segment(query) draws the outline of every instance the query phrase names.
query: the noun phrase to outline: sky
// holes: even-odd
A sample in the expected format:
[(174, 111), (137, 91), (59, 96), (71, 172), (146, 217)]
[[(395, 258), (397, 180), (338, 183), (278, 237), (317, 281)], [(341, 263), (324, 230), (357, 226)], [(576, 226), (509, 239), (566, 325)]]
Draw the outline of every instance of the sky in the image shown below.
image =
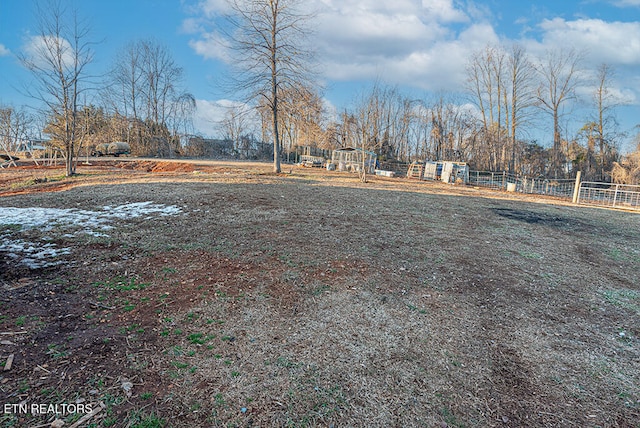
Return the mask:
[[(304, 0), (305, 6), (316, 11), (313, 39), (324, 97), (329, 108), (338, 111), (349, 108), (376, 81), (396, 87), (410, 98), (425, 98), (433, 94), (459, 91), (464, 86), (466, 65), (472, 53), (490, 45), (519, 43), (533, 57), (541, 57), (552, 49), (573, 48), (586, 53), (582, 66), (586, 74), (605, 62), (616, 70), (611, 89), (621, 102), (615, 113), (621, 130), (630, 134), (623, 144), (622, 150), (632, 150), (632, 140), (640, 131), (640, 70), (640, 0)], [(167, 46), (176, 62), (185, 69), (185, 87), (197, 99), (196, 130), (205, 136), (217, 136), (216, 123), (227, 105), (236, 100), (220, 87), (221, 78), (228, 69), (227, 56), (217, 40), (216, 20), (225, 9), (225, 0), (61, 0), (71, 4), (90, 25), (92, 40), (98, 41), (92, 72), (99, 74), (107, 70), (118, 52), (129, 42), (144, 39), (153, 39)], [(0, 0), (0, 105), (33, 106), (35, 101), (24, 96), (24, 86), (29, 84), (29, 75), (15, 56), (27, 50), (37, 30), (34, 14), (34, 0)], [(574, 133), (586, 120), (587, 110), (582, 116), (576, 112), (579, 122), (566, 124)], [(551, 141), (551, 129), (543, 129), (540, 139)], [(586, 95), (592, 90), (586, 85), (579, 89)]]

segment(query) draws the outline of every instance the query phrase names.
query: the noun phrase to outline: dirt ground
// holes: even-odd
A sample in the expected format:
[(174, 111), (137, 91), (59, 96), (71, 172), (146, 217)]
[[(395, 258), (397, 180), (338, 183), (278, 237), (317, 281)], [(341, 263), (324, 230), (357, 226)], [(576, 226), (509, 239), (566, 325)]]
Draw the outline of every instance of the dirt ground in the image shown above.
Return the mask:
[[(355, 175), (285, 166), (283, 174), (271, 174), (269, 164), (222, 162), (191, 163), (128, 159), (79, 164), (79, 176), (65, 179), (62, 167), (24, 166), (0, 170), (0, 323), (0, 426), (5, 427), (546, 427), (640, 427), (640, 216), (634, 213), (574, 206), (561, 201), (429, 182), (374, 177), (362, 184)], [(28, 264), (26, 258), (46, 248), (40, 267)], [(68, 216), (29, 227), (42, 214)], [(9, 212), (25, 212), (25, 222), (5, 219)], [(133, 207), (154, 208), (134, 215)]]

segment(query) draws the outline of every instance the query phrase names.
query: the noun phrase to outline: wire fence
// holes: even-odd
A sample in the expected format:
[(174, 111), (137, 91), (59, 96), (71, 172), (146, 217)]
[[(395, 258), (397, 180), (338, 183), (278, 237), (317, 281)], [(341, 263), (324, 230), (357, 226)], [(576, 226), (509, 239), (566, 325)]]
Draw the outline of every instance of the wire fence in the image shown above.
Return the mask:
[(505, 172), (470, 171), (469, 176), (469, 183), (473, 185), (492, 188), (492, 189), (531, 194), (539, 194), (571, 199), (573, 195), (575, 183), (575, 179), (561, 179), (533, 178), (523, 177)]
[(581, 182), (577, 194), (575, 194), (576, 179), (555, 179), (522, 177), (505, 172), (470, 171), (468, 184), (511, 192), (546, 195), (571, 200), (579, 204), (636, 210), (640, 210), (640, 186), (599, 182)]

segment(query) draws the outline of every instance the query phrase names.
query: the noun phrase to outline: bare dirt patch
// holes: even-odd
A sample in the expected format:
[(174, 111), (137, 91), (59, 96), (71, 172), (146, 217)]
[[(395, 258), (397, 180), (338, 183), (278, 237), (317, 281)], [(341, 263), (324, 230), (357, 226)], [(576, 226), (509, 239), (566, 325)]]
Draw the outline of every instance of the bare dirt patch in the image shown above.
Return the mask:
[(12, 369), (0, 372), (0, 403), (11, 407), (0, 415), (1, 426), (39, 426), (59, 418), (71, 426), (83, 413), (33, 415), (10, 406), (25, 404), (89, 404), (102, 410), (82, 426), (152, 427), (263, 426), (637, 427), (640, 420), (640, 218), (636, 214), (571, 206), (554, 201), (520, 197), (509, 199), (502, 193), (404, 180), (375, 178), (362, 184), (354, 176), (297, 168), (273, 176), (266, 164), (163, 162), (133, 159), (102, 162), (81, 168), (79, 177), (60, 178), (61, 171), (26, 168), (0, 171), (0, 207), (90, 210), (147, 202), (181, 209), (176, 215), (123, 217), (100, 234), (70, 232), (63, 224), (40, 232), (0, 222), (1, 239), (71, 249), (53, 257), (59, 263), (33, 269), (5, 251), (0, 252), (0, 362), (13, 355)]

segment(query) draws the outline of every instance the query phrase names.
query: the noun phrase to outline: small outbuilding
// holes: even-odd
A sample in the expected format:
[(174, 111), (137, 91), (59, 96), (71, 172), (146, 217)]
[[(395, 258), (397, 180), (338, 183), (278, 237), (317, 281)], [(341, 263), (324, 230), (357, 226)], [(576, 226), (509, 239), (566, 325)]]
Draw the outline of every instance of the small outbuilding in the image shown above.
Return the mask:
[(423, 179), (426, 180), (439, 180), (448, 183), (462, 183), (467, 184), (469, 181), (469, 168), (467, 164), (463, 162), (443, 161), (427, 161), (424, 166)]
[(331, 163), (333, 167), (326, 166), (330, 169), (336, 168), (339, 171), (360, 172), (364, 168), (367, 173), (373, 174), (376, 168), (377, 156), (375, 152), (368, 151), (358, 148), (347, 147), (335, 150), (333, 150), (332, 155)]

